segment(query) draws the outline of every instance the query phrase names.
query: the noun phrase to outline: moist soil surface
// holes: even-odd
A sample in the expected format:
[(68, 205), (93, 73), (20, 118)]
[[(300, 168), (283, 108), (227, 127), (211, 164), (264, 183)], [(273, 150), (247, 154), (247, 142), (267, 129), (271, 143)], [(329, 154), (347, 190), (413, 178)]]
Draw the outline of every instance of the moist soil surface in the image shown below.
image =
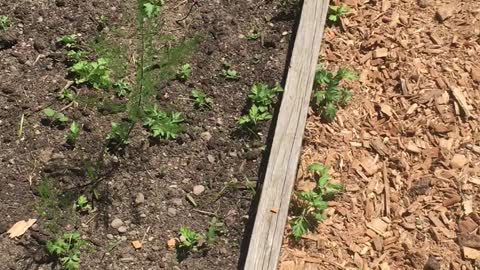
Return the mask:
[(306, 167), (313, 163), (329, 164), (332, 180), (344, 184), (345, 191), (329, 202), (330, 208), (325, 212), (327, 219), (297, 243), (291, 239), (291, 227), (286, 228), (280, 269), (476, 269), (480, 269), (480, 195), (479, 145), (480, 81), (480, 3), (476, 1), (424, 1), (410, 0), (358, 1), (343, 1), (352, 7), (352, 13), (342, 18), (342, 24), (327, 27), (319, 63), (332, 72), (342, 67), (356, 70), (361, 79), (342, 85), (353, 90), (355, 94), (351, 104), (339, 111), (336, 120), (330, 123), (323, 122), (315, 111), (311, 110), (306, 129), (303, 153), (298, 175), (297, 191), (310, 191), (315, 185)]
[[(113, 121), (119, 121), (125, 114), (102, 110), (95, 106), (60, 101), (57, 97), (70, 79), (65, 49), (56, 40), (63, 35), (77, 34), (79, 46), (85, 49), (93, 60), (103, 54), (90, 45), (99, 40), (108, 40), (106, 50), (119, 47), (114, 53), (127, 55), (126, 79), (134, 83), (134, 66), (136, 39), (136, 1), (78, 1), (68, 0), (12, 1), (0, 0), (0, 14), (10, 17), (14, 25), (0, 32), (0, 252), (0, 269), (61, 269), (56, 260), (46, 253), (46, 242), (67, 232), (79, 232), (89, 245), (81, 254), (81, 269), (236, 269), (263, 153), (270, 122), (260, 124), (257, 136), (238, 129), (237, 120), (247, 109), (249, 91), (254, 82), (263, 82), (272, 85), (282, 80), (295, 15), (291, 6), (284, 6), (285, 1), (167, 1), (160, 16), (163, 23), (158, 34), (173, 37), (162, 44), (167, 47), (181, 40), (198, 37), (200, 42), (181, 64), (190, 63), (193, 74), (184, 82), (169, 79), (156, 86), (157, 103), (161, 108), (181, 112), (185, 120), (183, 124), (184, 132), (175, 140), (153, 140), (139, 124), (132, 132), (129, 145), (120, 153), (105, 154), (100, 179), (94, 186), (88, 176), (98, 158)], [(167, 246), (167, 240), (178, 238), (180, 226), (186, 226), (197, 232), (206, 232), (213, 217), (225, 225), (213, 244), (187, 254), (180, 254)], [(65, 135), (68, 129), (48, 122), (41, 111), (48, 106), (60, 112), (81, 125), (82, 130), (74, 148), (65, 144)], [(196, 88), (201, 89), (215, 100), (211, 110), (195, 108), (189, 94)], [(11, 240), (6, 232), (15, 222), (31, 218), (38, 220), (23, 236)], [(74, 202), (81, 194), (87, 197), (94, 210), (81, 213), (73, 209)], [(72, 89), (80, 96), (98, 96), (100, 91), (83, 85), (72, 85)], [(236, 81), (220, 76), (226, 62), (241, 75)], [(247, 34), (255, 29), (261, 33), (261, 39), (247, 40)], [(135, 250), (131, 243), (136, 240), (142, 242), (142, 248)]]

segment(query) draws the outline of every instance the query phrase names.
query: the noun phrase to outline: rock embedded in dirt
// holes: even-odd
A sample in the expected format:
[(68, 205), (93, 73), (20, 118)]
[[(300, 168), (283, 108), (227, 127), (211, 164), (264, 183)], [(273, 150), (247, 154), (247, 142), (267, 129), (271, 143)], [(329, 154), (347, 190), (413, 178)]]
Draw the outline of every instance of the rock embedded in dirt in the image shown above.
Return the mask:
[(8, 85), (3, 86), (1, 88), (1, 92), (7, 95), (14, 94), (16, 92), (14, 88)]
[(174, 198), (173, 197), (172, 202), (175, 206), (182, 206), (183, 204), (183, 200), (179, 198)]
[(123, 233), (127, 232), (127, 227), (125, 226), (121, 226), (117, 229), (119, 233)]
[(18, 40), (13, 34), (3, 33), (5, 34), (0, 34), (0, 50), (8, 49), (13, 47), (13, 46), (17, 44)]
[(112, 234), (108, 234), (106, 235), (107, 239), (112, 240), (113, 240), (114, 236)]
[(213, 164), (215, 161), (215, 160), (214, 156), (209, 154), (208, 156), (207, 154), (207, 160), (211, 163)]
[(124, 223), (121, 219), (117, 218), (115, 218), (111, 223), (111, 227), (115, 229), (117, 229), (121, 227)]
[(167, 212), (170, 217), (172, 217), (176, 216), (177, 212), (178, 211), (174, 208), (168, 208)]
[(136, 195), (135, 202), (137, 205), (142, 204), (145, 202), (145, 198), (143, 194), (141, 193), (139, 193)]
[(193, 187), (193, 194), (197, 195), (197, 196), (201, 194), (205, 191), (205, 187), (202, 185), (197, 185)]
[(56, 6), (59, 7), (65, 7), (66, 3), (65, 0), (56, 0), (55, 3)]
[(206, 131), (208, 132), (204, 132), (200, 134), (200, 136), (202, 140), (207, 142), (211, 140), (212, 136), (210, 132)]

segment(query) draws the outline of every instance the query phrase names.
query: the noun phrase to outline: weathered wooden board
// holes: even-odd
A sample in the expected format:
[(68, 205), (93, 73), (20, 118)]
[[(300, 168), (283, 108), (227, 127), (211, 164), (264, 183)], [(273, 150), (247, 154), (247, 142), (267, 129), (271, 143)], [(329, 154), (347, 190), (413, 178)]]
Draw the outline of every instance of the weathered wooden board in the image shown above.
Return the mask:
[(314, 79), (315, 70), (319, 54), (329, 4), (329, 0), (304, 0), (301, 16), (293, 49), (284, 92), (274, 136), (260, 199), (244, 269), (249, 270), (275, 270), (277, 266), (288, 212), (291, 194), (295, 180), (309, 105)]

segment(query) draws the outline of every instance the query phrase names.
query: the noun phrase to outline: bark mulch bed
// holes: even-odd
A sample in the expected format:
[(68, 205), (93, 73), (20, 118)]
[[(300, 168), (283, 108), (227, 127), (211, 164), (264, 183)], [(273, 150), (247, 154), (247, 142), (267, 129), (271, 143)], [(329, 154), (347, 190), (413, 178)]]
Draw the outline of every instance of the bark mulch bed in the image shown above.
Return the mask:
[(478, 123), (480, 110), (480, 2), (471, 0), (463, 1), (404, 0), (362, 1), (344, 1), (353, 7), (353, 12), (342, 20), (342, 25), (326, 28), (320, 63), (331, 70), (343, 67), (355, 69), (360, 75), (360, 80), (349, 84), (355, 93), (354, 101), (339, 113), (337, 119), (331, 123), (323, 123), (313, 111), (309, 115), (301, 164), (299, 168), (297, 190), (305, 190), (312, 186), (306, 167), (315, 161), (332, 167), (332, 179), (345, 185), (345, 191), (331, 202), (326, 214), (328, 218), (297, 244), (290, 237), (290, 228), (286, 229), (280, 269), (480, 269), (480, 194), (480, 132)]

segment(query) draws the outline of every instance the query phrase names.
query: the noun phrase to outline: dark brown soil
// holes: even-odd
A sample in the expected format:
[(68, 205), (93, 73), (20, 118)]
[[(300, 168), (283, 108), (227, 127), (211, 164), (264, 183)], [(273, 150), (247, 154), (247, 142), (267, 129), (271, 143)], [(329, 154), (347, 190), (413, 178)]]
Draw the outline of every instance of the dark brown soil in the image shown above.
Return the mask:
[[(193, 75), (184, 83), (171, 81), (158, 86), (157, 100), (162, 107), (182, 112), (185, 119), (185, 132), (175, 141), (152, 141), (139, 125), (132, 134), (131, 142), (122, 155), (107, 155), (100, 184), (96, 188), (100, 198), (94, 199), (87, 186), (86, 165), (97, 160), (112, 120), (118, 121), (122, 115), (100, 113), (96, 108), (79, 105), (68, 106), (55, 98), (67, 82), (68, 74), (64, 49), (55, 44), (58, 37), (73, 33), (80, 34), (80, 44), (85, 47), (101, 34), (114, 37), (112, 29), (120, 29), (127, 34), (118, 43), (124, 46), (135, 39), (134, 1), (80, 1), (66, 0), (16, 1), (0, 0), (0, 15), (8, 15), (14, 22), (13, 27), (0, 33), (0, 218), (0, 269), (49, 269), (57, 266), (45, 253), (45, 242), (55, 237), (55, 233), (78, 231), (93, 247), (82, 253), (81, 269), (203, 269), (236, 269), (248, 214), (254, 193), (247, 186), (247, 180), (256, 183), (264, 146), (270, 123), (261, 124), (261, 137), (253, 138), (238, 131), (236, 120), (245, 110), (251, 85), (255, 82), (276, 83), (282, 80), (294, 17), (291, 9), (285, 9), (279, 1), (197, 1), (188, 17), (179, 23), (174, 22), (188, 14), (192, 4), (188, 1), (167, 3), (163, 15), (165, 26), (162, 31), (179, 39), (199, 36), (203, 39), (187, 62), (192, 65)], [(179, 228), (184, 225), (198, 232), (206, 232), (213, 215), (226, 225), (226, 232), (209, 248), (190, 254), (180, 261), (175, 250), (168, 250), (166, 244), (169, 239), (178, 237)], [(75, 148), (65, 146), (66, 130), (45, 123), (41, 110), (50, 105), (84, 126)], [(196, 110), (188, 96), (193, 88), (200, 88), (214, 98), (213, 110)], [(37, 217), (37, 223), (20, 239), (9, 239), (4, 232), (17, 221)], [(73, 201), (81, 194), (86, 194), (93, 203), (95, 211), (82, 215), (72, 212)], [(39, 197), (38, 188), (46, 177), (50, 180), (50, 190), (57, 195), (53, 207)], [(220, 75), (224, 61), (241, 74), (237, 81), (228, 81)], [(115, 217), (121, 219), (128, 229), (124, 234), (109, 226)], [(262, 30), (262, 38), (256, 41), (246, 40), (245, 35), (254, 28)], [(199, 196), (191, 194), (195, 185), (202, 185), (207, 189)], [(143, 242), (143, 248), (135, 251), (131, 244), (135, 239)], [(25, 118), (23, 134), (19, 138), (18, 131), (22, 114)], [(80, 94), (89, 95), (96, 90), (83, 87), (78, 89)], [(195, 209), (185, 198), (189, 193), (199, 206)], [(140, 192), (146, 198), (143, 203), (134, 203)], [(106, 28), (100, 22), (100, 16), (108, 17)]]

